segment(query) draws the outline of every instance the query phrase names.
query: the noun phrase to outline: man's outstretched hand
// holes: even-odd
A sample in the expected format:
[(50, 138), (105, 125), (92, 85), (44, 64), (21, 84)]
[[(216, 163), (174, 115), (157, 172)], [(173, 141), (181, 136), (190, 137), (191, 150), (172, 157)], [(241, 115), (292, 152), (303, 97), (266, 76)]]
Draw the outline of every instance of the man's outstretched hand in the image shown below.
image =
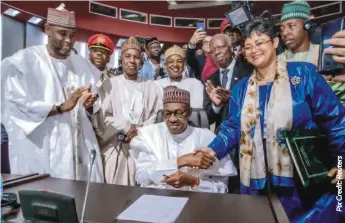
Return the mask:
[(212, 155), (206, 152), (200, 150), (198, 151), (180, 156), (177, 160), (178, 166), (180, 168), (185, 166), (192, 167), (197, 167), (200, 169), (206, 169), (210, 167), (214, 162), (215, 161), (215, 157)]

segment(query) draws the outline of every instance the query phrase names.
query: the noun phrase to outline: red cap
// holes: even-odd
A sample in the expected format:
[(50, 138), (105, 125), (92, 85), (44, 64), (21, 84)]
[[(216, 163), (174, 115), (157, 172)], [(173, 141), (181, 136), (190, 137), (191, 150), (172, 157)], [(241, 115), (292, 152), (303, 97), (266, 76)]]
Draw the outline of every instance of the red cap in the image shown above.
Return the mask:
[(89, 49), (98, 48), (103, 49), (109, 51), (110, 55), (113, 53), (114, 48), (114, 44), (112, 40), (107, 36), (102, 34), (96, 34), (92, 36), (91, 36), (88, 41), (88, 47)]
[(226, 18), (225, 20), (223, 20), (220, 26), (220, 31), (222, 34), (227, 27), (231, 27), (231, 26)]

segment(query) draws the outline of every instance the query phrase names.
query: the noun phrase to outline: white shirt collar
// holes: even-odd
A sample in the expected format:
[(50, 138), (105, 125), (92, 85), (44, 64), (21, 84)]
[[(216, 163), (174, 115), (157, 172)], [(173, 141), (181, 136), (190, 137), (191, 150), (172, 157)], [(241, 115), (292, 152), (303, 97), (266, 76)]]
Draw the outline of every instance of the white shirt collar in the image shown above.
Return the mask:
[(193, 131), (193, 127), (188, 125), (184, 132), (183, 132), (179, 134), (173, 134), (175, 135), (171, 134), (171, 135), (174, 141), (177, 141), (175, 142), (180, 143), (186, 139)]
[(235, 65), (236, 61), (233, 57), (233, 60), (232, 61), (226, 69), (224, 69), (219, 67), (219, 70), (221, 74), (224, 70), (228, 69), (231, 70), (232, 70)]

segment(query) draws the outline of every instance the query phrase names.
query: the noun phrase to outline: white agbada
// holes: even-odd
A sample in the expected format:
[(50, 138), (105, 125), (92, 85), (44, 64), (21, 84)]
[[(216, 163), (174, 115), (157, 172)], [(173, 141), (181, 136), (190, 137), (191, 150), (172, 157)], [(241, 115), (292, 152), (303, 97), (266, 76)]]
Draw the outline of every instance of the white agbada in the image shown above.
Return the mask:
[(155, 122), (158, 111), (162, 109), (162, 99), (160, 93), (160, 87), (151, 80), (143, 82), (125, 79), (125, 74), (109, 78), (99, 85), (98, 91), (100, 98), (94, 105), (93, 125), (97, 134), (103, 160), (105, 177), (105, 182), (107, 183), (131, 186), (135, 185), (135, 169), (133, 159), (129, 156), (128, 143), (122, 142), (118, 140), (120, 134), (127, 134), (131, 126), (134, 125), (138, 128)]
[(171, 85), (175, 86), (179, 88), (190, 92), (190, 96), (191, 108), (203, 108), (203, 97), (204, 87), (202, 83), (198, 80), (194, 78), (185, 78), (183, 79), (179, 82), (172, 82), (169, 77), (168, 77), (156, 81), (156, 83), (162, 87), (162, 89), (166, 87)]
[[(135, 161), (136, 169), (136, 180), (142, 187), (149, 187), (169, 189), (174, 189), (174, 188), (160, 181), (164, 179), (163, 174), (168, 175), (175, 173), (178, 169), (177, 164), (177, 158), (182, 155), (193, 152), (194, 148), (206, 147), (215, 137), (214, 133), (207, 129), (197, 128), (190, 126), (182, 133), (177, 135), (171, 135), (165, 123), (165, 122), (146, 126), (139, 130), (138, 135), (130, 143), (131, 152)], [(181, 168), (180, 171), (186, 172), (194, 176), (200, 177), (200, 185), (195, 189), (198, 191), (221, 193), (226, 193), (228, 189), (227, 186), (229, 176), (237, 175), (237, 171), (229, 155), (219, 161), (217, 160), (208, 170), (195, 170), (185, 167)], [(180, 190), (192, 190), (191, 187), (184, 186)]]
[(48, 173), (53, 177), (80, 180), (87, 180), (89, 167), (89, 152), (94, 148), (97, 153), (91, 176), (91, 182), (103, 182), (103, 170), (99, 148), (93, 129), (80, 100), (72, 111), (47, 117), (52, 107), (59, 103), (65, 102), (69, 95), (79, 87), (86, 86), (91, 83), (94, 88), (99, 78), (100, 72), (87, 60), (77, 55), (71, 56), (65, 60), (55, 59), (49, 56), (46, 45), (40, 45), (21, 50), (12, 56), (5, 59), (1, 62), (2, 120), (9, 137), (9, 154), (11, 174)]

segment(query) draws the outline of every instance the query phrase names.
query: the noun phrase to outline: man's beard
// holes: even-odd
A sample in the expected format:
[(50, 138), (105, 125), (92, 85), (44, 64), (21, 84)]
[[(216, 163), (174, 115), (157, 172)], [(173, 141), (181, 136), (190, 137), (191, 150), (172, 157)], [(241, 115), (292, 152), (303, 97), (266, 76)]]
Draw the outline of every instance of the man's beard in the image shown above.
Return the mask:
[(58, 46), (54, 46), (53, 48), (55, 53), (61, 56), (69, 56), (70, 52), (71, 54), (72, 48), (68, 49), (70, 50), (64, 49), (62, 47)]

